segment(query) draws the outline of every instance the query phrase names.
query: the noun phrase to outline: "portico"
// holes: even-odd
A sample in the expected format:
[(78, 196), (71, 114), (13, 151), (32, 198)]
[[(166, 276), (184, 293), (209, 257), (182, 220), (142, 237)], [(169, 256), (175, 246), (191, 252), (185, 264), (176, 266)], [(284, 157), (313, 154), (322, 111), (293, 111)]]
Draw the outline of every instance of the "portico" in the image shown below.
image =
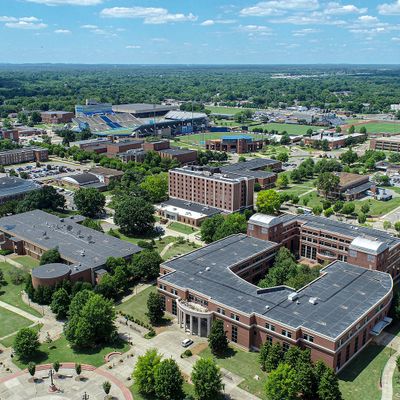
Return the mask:
[(212, 319), (212, 312), (209, 312), (207, 308), (199, 304), (186, 301), (182, 300), (177, 300), (177, 312), (178, 322), (179, 326), (185, 330), (185, 331), (189, 331), (191, 335), (196, 335), (200, 337), (206, 337), (210, 334)]

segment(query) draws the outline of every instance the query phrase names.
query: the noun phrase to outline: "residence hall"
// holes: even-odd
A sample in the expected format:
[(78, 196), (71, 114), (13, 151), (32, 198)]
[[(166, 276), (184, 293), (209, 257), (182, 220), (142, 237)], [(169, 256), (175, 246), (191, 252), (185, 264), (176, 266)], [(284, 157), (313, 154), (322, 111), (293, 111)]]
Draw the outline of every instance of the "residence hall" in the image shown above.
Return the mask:
[(208, 168), (193, 166), (176, 168), (169, 171), (169, 194), (170, 198), (183, 200), (187, 202), (199, 204), (218, 209), (229, 213), (243, 210), (248, 208), (252, 208), (254, 197), (254, 187), (255, 179), (252, 177), (244, 176), (228, 173), (215, 173)]
[(284, 214), (277, 216), (272, 216), (258, 213), (249, 218), (247, 234), (252, 237), (281, 244), (286, 247), (294, 254), (301, 259), (320, 264), (337, 260), (347, 262), (368, 269), (382, 271), (388, 273), (395, 279), (399, 278), (400, 263), (400, 238), (391, 235), (384, 231), (345, 223), (320, 216)]
[(61, 263), (42, 265), (32, 270), (32, 282), (34, 287), (43, 286), (52, 286), (65, 279), (73, 281), (85, 281), (93, 284), (97, 283), (102, 275), (106, 272), (104, 268), (108, 257), (121, 257), (128, 260), (136, 253), (142, 251), (140, 247), (78, 224), (85, 218), (78, 216), (73, 216), (66, 218), (61, 218), (40, 210), (36, 210), (0, 218), (0, 241), (2, 250), (11, 250), (19, 255), (28, 255), (38, 260), (44, 252), (51, 249), (58, 248), (62, 261)]
[(265, 141), (261, 139), (257, 140), (253, 138), (248, 135), (237, 135), (235, 136), (224, 136), (218, 139), (210, 139), (206, 140), (205, 144), (206, 150), (217, 151), (222, 151), (224, 152), (241, 154), (246, 153), (256, 152), (262, 149)]
[(33, 147), (28, 147), (22, 148), (3, 151), (0, 152), (0, 165), (9, 165), (22, 163), (33, 162), (40, 162), (48, 160), (48, 149), (43, 148), (39, 147), (35, 147), (31, 146)]
[(166, 311), (177, 316), (179, 326), (194, 335), (205, 336), (209, 334), (213, 320), (222, 320), (229, 340), (246, 349), (259, 349), (264, 342), (280, 343), (285, 351), (295, 345), (310, 349), (312, 361), (321, 360), (338, 372), (391, 322), (387, 315), (392, 297), (393, 282), (390, 274), (364, 268), (341, 261), (335, 261), (322, 269), (320, 277), (297, 291), (288, 287), (259, 288), (253, 284), (268, 269), (280, 244), (237, 233), (207, 246), (161, 264), (158, 289), (164, 301)]

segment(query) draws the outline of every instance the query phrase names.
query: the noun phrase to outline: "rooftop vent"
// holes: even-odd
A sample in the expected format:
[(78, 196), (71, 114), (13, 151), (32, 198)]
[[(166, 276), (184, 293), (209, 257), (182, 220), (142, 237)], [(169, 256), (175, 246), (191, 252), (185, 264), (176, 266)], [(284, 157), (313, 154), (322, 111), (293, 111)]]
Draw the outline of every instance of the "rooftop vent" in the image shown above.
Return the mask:
[(266, 305), (265, 308), (266, 309), (268, 310), (270, 307), (269, 305)]
[(288, 300), (290, 301), (294, 301), (298, 299), (298, 293), (296, 292), (292, 292), (294, 293), (290, 293), (288, 296)]
[(206, 271), (210, 271), (210, 267), (206, 267), (205, 269)]
[(312, 297), (309, 299), (309, 303), (314, 304), (312, 305), (316, 305), (318, 302), (318, 298), (316, 297)]

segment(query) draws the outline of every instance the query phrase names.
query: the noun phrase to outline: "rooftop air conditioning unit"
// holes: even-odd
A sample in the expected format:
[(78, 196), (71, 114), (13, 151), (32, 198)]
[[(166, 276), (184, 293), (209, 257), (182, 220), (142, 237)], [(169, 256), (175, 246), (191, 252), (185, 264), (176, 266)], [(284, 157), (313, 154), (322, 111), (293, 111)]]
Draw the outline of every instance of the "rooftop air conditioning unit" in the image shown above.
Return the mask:
[(288, 296), (288, 300), (290, 301), (294, 301), (298, 299), (298, 293), (296, 292), (292, 292), (294, 293), (290, 293)]
[(312, 305), (316, 305), (318, 302), (318, 298), (316, 297), (312, 297), (309, 299), (309, 303), (314, 304)]

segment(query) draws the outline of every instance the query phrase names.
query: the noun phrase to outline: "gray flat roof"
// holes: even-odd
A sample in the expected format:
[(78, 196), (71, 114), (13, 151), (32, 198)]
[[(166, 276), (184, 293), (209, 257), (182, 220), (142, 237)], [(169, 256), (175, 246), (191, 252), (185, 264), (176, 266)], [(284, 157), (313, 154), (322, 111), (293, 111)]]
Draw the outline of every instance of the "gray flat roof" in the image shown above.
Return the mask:
[(113, 105), (112, 107), (113, 111), (118, 112), (139, 113), (156, 111), (167, 111), (172, 110), (177, 108), (174, 106), (156, 104), (138, 103), (129, 103), (131, 104), (127, 104)]
[(49, 264), (41, 265), (32, 269), (32, 276), (42, 279), (46, 279), (57, 278), (57, 277), (65, 275), (71, 270), (69, 266), (65, 264), (61, 263), (51, 263)]
[(176, 148), (170, 148), (168, 149), (164, 149), (158, 150), (159, 153), (163, 153), (175, 155), (180, 155), (196, 153), (198, 152), (195, 150), (186, 149)]
[(253, 170), (263, 168), (271, 167), (276, 164), (280, 162), (279, 161), (271, 159), (265, 158), (256, 158), (254, 159), (245, 161), (227, 165), (220, 168), (223, 170), (231, 172), (245, 170)]
[(180, 208), (195, 212), (201, 213), (210, 216), (221, 213), (222, 211), (218, 209), (200, 204), (191, 202), (184, 200), (172, 198), (170, 198), (170, 199), (161, 203), (161, 206), (166, 206), (170, 205), (171, 206)]
[(81, 225), (68, 218), (60, 218), (52, 214), (39, 210), (32, 211), (0, 218), (0, 231), (6, 232), (10, 235), (27, 241), (47, 250), (57, 247), (62, 258), (67, 260), (72, 263), (77, 264), (80, 269), (95, 268), (104, 265), (108, 257), (128, 257), (140, 251), (141, 248), (128, 242), (116, 238)]
[(40, 186), (31, 180), (27, 180), (16, 177), (2, 177), (0, 180), (0, 199), (8, 197), (22, 194), (27, 193), (34, 190), (40, 189)]
[[(392, 290), (392, 280), (390, 275), (382, 272), (369, 270), (343, 262), (336, 261), (324, 269), (320, 277), (304, 288), (298, 291), (298, 302), (288, 301), (288, 295), (294, 292), (292, 288), (282, 287), (261, 289), (239, 277), (229, 269), (233, 266), (277, 244), (253, 238), (241, 234), (232, 236), (162, 264), (176, 271), (160, 277), (162, 281), (195, 291), (221, 304), (247, 314), (257, 313), (264, 316), (268, 319), (282, 323), (295, 329), (302, 327), (334, 339), (345, 331)], [(317, 304), (310, 304), (310, 297), (317, 297)]]

